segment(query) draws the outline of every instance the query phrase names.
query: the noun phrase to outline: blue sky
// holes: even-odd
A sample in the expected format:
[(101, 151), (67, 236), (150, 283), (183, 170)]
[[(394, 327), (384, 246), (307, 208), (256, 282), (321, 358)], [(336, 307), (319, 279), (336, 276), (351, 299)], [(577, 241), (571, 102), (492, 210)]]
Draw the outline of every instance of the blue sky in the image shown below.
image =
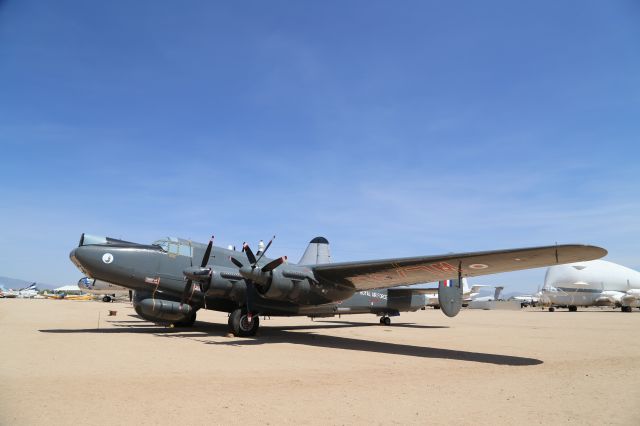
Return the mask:
[[(331, 241), (334, 260), (341, 261), (579, 242), (601, 245), (610, 251), (607, 259), (640, 269), (640, 193), (640, 6), (632, 1), (541, 1), (526, 5), (510, 1), (462, 2), (427, 1), (227, 2), (67, 2), (3, 1), (0, 10), (0, 275), (59, 284), (74, 282), (81, 276), (67, 258), (83, 231), (147, 243), (167, 234), (205, 241), (214, 233), (220, 246), (278, 236), (271, 253), (298, 259), (310, 238), (322, 234)], [(543, 281), (544, 269), (479, 278), (473, 282), (503, 284), (510, 290), (533, 290)]]

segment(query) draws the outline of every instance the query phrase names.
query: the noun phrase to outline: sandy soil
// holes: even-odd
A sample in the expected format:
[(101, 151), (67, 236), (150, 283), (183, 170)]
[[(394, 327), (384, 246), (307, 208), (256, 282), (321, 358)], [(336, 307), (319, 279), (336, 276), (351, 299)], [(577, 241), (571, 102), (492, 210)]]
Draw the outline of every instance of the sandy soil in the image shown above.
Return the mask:
[[(640, 314), (598, 309), (587, 312), (495, 311), (464, 311), (452, 320), (433, 310), (404, 314), (388, 327), (379, 325), (372, 314), (312, 321), (306, 318), (266, 319), (257, 338), (226, 338), (226, 313), (202, 312), (194, 329), (167, 329), (138, 319), (129, 304), (73, 301), (0, 299), (0, 425), (64, 424), (404, 424), (640, 424)], [(117, 317), (107, 317), (107, 309), (117, 309)]]

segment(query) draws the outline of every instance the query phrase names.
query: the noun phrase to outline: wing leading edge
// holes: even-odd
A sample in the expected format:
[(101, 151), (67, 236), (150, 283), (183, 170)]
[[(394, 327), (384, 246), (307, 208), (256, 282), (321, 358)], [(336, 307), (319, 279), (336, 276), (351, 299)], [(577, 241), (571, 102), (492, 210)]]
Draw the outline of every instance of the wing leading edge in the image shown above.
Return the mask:
[(324, 264), (311, 267), (317, 279), (351, 287), (360, 290), (383, 288), (429, 282), (457, 278), (460, 270), (463, 277), (469, 277), (542, 267), (563, 263), (568, 263), (598, 259), (606, 255), (607, 251), (601, 247), (586, 245), (559, 245), (553, 246), (451, 254), (445, 255)]

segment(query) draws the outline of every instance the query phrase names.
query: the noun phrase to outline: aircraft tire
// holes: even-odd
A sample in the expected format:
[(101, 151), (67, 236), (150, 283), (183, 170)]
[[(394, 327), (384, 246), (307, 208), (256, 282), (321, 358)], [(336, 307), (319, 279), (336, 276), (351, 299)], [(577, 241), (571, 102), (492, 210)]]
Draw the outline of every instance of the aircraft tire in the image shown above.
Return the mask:
[(621, 309), (622, 312), (632, 312), (632, 310), (631, 306), (622, 306)]
[(549, 307), (548, 311), (550, 312), (554, 312), (555, 310), (555, 308), (553, 307)]
[(573, 305), (572, 305), (568, 306), (569, 313), (570, 312), (577, 312), (577, 306)]
[(103, 295), (102, 301), (106, 303), (108, 303), (112, 301), (111, 297), (109, 295), (105, 295), (104, 297)]
[(388, 326), (391, 325), (391, 321), (390, 317), (383, 317), (382, 321), (384, 325)]
[(231, 314), (228, 322), (230, 330), (235, 336), (240, 337), (249, 337), (253, 336), (257, 333), (259, 326), (259, 315), (254, 315), (250, 324), (248, 321), (247, 314), (240, 309), (235, 309)]

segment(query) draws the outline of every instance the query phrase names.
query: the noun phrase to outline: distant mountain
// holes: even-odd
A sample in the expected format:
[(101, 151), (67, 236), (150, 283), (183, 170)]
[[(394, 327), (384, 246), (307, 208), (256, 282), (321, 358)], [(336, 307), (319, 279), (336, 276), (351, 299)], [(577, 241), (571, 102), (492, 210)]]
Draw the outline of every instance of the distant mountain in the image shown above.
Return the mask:
[[(4, 287), (4, 289), (19, 289), (24, 288), (28, 286), (35, 281), (30, 281), (2, 276), (0, 276), (0, 287)], [(60, 286), (44, 283), (38, 282), (36, 281), (37, 288), (41, 290), (46, 289), (53, 289)]]

